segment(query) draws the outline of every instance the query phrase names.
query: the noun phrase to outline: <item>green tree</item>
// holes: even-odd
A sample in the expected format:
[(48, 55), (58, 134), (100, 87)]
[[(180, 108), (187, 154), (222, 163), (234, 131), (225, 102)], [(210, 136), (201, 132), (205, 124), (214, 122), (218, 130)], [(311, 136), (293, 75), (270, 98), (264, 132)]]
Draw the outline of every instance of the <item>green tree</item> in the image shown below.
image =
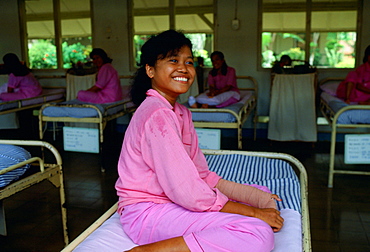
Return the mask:
[(37, 69), (44, 69), (57, 68), (56, 53), (56, 47), (52, 42), (51, 40), (46, 40), (40, 39), (38, 40), (34, 40), (29, 48), (29, 56), (30, 68)]

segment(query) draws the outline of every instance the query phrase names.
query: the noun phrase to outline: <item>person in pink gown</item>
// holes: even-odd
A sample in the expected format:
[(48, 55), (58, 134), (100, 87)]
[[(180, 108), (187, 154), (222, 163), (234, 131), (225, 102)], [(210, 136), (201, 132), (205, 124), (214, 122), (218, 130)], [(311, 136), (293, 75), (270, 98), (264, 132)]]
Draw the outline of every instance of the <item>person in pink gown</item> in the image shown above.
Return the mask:
[(104, 103), (110, 103), (118, 101), (123, 99), (122, 94), (122, 89), (120, 85), (120, 81), (116, 69), (111, 65), (112, 59), (109, 58), (104, 50), (100, 48), (94, 48), (90, 54), (90, 56), (93, 60), (93, 63), (98, 69), (97, 79), (95, 85), (90, 88), (86, 90), (80, 90), (77, 95), (77, 99), (85, 102), (101, 104)]
[(345, 80), (340, 83), (337, 89), (337, 97), (342, 99), (348, 104), (353, 102), (361, 104), (366, 104), (366, 105), (370, 104), (370, 45), (365, 49), (365, 54), (363, 60), (363, 64), (361, 65), (354, 71), (349, 72)]
[[(225, 180), (209, 170), (205, 157), (199, 148), (197, 135), (192, 121), (191, 112), (183, 105), (176, 102), (179, 95), (187, 92), (194, 80), (196, 74), (193, 63), (192, 44), (182, 33), (169, 29), (149, 39), (142, 47), (141, 66), (137, 71), (132, 85), (131, 94), (132, 100), (138, 107), (130, 122), (126, 131), (118, 163), (118, 171), (119, 177), (116, 183), (117, 196), (119, 196), (118, 211), (123, 228), (130, 238), (139, 245), (128, 251), (271, 251), (274, 246), (273, 231), (279, 231), (283, 224), (283, 219), (277, 209), (275, 200), (280, 200), (278, 196), (253, 187)], [(248, 203), (255, 206), (249, 206), (243, 203)]]
[(38, 81), (31, 72), (29, 68), (20, 61), (16, 54), (12, 53), (9, 53), (3, 56), (4, 67), (6, 71), (9, 75), (6, 92), (2, 92), (0, 95), (0, 101), (9, 101), (22, 99), (35, 97), (42, 94), (42, 88)]
[(234, 104), (240, 100), (240, 92), (237, 86), (236, 73), (235, 68), (229, 67), (226, 63), (225, 58), (223, 53), (219, 51), (214, 51), (211, 55), (211, 59), (213, 68), (208, 75), (208, 82), (209, 90), (201, 94), (195, 98), (196, 103), (193, 103), (194, 99), (191, 97), (189, 100), (189, 105), (194, 108), (200, 107), (204, 108), (213, 107), (222, 108)]

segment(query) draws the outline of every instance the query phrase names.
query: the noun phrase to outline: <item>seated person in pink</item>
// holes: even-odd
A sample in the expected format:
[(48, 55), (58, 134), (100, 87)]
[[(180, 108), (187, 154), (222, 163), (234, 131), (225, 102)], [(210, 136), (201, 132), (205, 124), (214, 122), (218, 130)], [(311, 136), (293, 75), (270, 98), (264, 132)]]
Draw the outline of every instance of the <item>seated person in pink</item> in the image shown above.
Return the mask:
[(347, 103), (370, 104), (370, 45), (365, 49), (365, 54), (363, 60), (363, 64), (361, 65), (354, 71), (349, 72), (345, 80), (340, 83), (337, 89), (337, 97), (343, 99)]
[(93, 64), (98, 68), (97, 80), (94, 86), (86, 90), (80, 90), (77, 95), (77, 99), (85, 102), (101, 104), (104, 103), (110, 103), (122, 100), (122, 89), (120, 85), (120, 81), (117, 72), (111, 64), (112, 60), (109, 58), (104, 50), (99, 48), (94, 48), (90, 54), (90, 58), (94, 59), (93, 60)]
[(235, 69), (227, 65), (223, 53), (219, 51), (216, 51), (211, 54), (211, 57), (213, 68), (209, 73), (208, 78), (208, 84), (209, 88), (208, 92), (203, 93), (195, 98), (196, 104), (193, 97), (189, 97), (189, 105), (194, 108), (200, 107), (205, 108), (211, 107), (215, 107), (219, 108), (228, 106), (239, 101), (240, 99), (240, 93), (237, 85)]
[(0, 101), (9, 101), (22, 99), (35, 97), (42, 94), (42, 88), (37, 79), (33, 75), (28, 67), (21, 63), (19, 59), (16, 55), (12, 53), (8, 53), (3, 57), (4, 65), (6, 70), (9, 75), (7, 86), (7, 92), (0, 93)]
[[(118, 208), (123, 229), (138, 246), (128, 251), (253, 251), (271, 251), (274, 245), (273, 231), (279, 231), (284, 223), (276, 206), (275, 200), (280, 200), (278, 196), (253, 187), (225, 180), (209, 169), (205, 158), (198, 145), (198, 139), (192, 120), (191, 112), (184, 106), (176, 101), (179, 95), (187, 92), (191, 86), (196, 75), (194, 66), (191, 41), (182, 34), (173, 30), (168, 30), (148, 40), (141, 49), (141, 66), (136, 72), (131, 91), (132, 100), (138, 107), (130, 122), (126, 131), (118, 163), (119, 178), (116, 183), (116, 189), (119, 197)], [(253, 207), (238, 202), (250, 203)]]

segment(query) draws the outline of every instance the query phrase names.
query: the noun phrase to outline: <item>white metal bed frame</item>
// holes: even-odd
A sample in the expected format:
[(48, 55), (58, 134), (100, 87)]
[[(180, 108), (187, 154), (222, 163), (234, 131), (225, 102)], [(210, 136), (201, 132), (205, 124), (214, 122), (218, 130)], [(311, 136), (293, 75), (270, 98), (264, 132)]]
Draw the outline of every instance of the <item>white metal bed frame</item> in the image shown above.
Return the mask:
[(256, 138), (257, 112), (258, 87), (258, 83), (256, 79), (251, 76), (237, 76), (237, 79), (244, 79), (249, 80), (253, 83), (253, 87), (247, 88), (243, 88), (239, 87), (239, 90), (248, 90), (254, 92), (253, 97), (249, 99), (247, 104), (244, 105), (242, 109), (238, 113), (238, 114), (231, 110), (226, 108), (210, 108), (212, 109), (204, 108), (189, 108), (191, 112), (204, 113), (228, 113), (232, 115), (236, 118), (236, 122), (211, 122), (193, 121), (195, 127), (204, 128), (230, 128), (237, 129), (238, 139), (238, 149), (242, 149), (242, 129), (243, 125), (248, 118), (251, 113), (254, 112), (254, 116), (253, 120), (254, 126), (254, 141)]
[[(331, 128), (331, 134), (330, 157), (329, 170), (328, 185), (329, 189), (333, 187), (334, 174), (339, 174), (365, 175), (370, 175), (370, 172), (364, 171), (345, 170), (341, 170), (335, 169), (335, 155), (336, 143), (337, 131), (340, 129), (370, 128), (370, 124), (341, 124), (337, 123), (339, 116), (346, 111), (353, 110), (369, 110), (370, 114), (370, 105), (350, 105), (342, 108), (335, 113), (325, 101), (326, 100), (320, 99), (320, 109), (323, 115), (328, 122)], [(320, 86), (328, 82), (333, 81), (341, 81), (345, 79), (341, 78), (326, 78), (319, 82)]]
[(0, 190), (0, 234), (7, 235), (6, 228), (5, 215), (3, 207), (3, 199), (7, 198), (17, 193), (45, 180), (49, 180), (55, 187), (59, 188), (62, 222), (64, 241), (66, 245), (69, 243), (67, 228), (67, 212), (65, 206), (65, 197), (63, 177), (62, 166), (62, 159), (59, 153), (55, 147), (48, 143), (43, 141), (23, 140), (0, 140), (0, 144), (27, 146), (39, 146), (42, 148), (47, 148), (54, 156), (56, 163), (50, 164), (44, 163), (43, 159), (39, 157), (33, 157), (28, 160), (21, 162), (16, 165), (14, 165), (0, 171), (0, 175), (28, 164), (35, 164), (40, 167), (40, 171), (12, 183), (1, 189)]
[[(39, 136), (42, 140), (44, 135), (43, 125), (47, 122), (64, 122), (87, 123), (91, 123), (98, 124), (99, 132), (100, 137), (99, 138), (101, 144), (104, 140), (104, 135), (103, 133), (107, 122), (135, 111), (134, 107), (127, 108), (126, 106), (130, 103), (130, 100), (123, 100), (120, 102), (118, 102), (106, 107), (104, 113), (101, 112), (98, 107), (92, 104), (79, 104), (81, 105), (73, 104), (54, 104), (50, 103), (43, 105), (39, 112)], [(72, 117), (51, 117), (43, 115), (43, 110), (51, 106), (68, 107), (91, 108), (95, 110), (99, 117), (74, 118)], [(124, 110), (120, 111), (117, 113), (110, 115), (107, 113), (108, 109), (124, 105)], [(132, 78), (132, 76), (119, 76), (120, 79), (128, 79)]]
[[(300, 183), (302, 218), (302, 236), (303, 234), (302, 243), (302, 247), (304, 252), (308, 252), (312, 251), (311, 242), (311, 236), (309, 215), (308, 198), (308, 180), (307, 173), (303, 164), (294, 157), (288, 154), (281, 153), (263, 152), (240, 151), (224, 150), (202, 150), (205, 155), (214, 155), (235, 154), (246, 155), (250, 156), (263, 157), (275, 159), (280, 159), (285, 161), (289, 163), (293, 166), (295, 171), (298, 175)], [(97, 220), (82, 233), (76, 238), (66, 247), (61, 252), (68, 252), (72, 251), (92, 233), (98, 228), (109, 218), (116, 212), (117, 208), (117, 202), (108, 210)]]

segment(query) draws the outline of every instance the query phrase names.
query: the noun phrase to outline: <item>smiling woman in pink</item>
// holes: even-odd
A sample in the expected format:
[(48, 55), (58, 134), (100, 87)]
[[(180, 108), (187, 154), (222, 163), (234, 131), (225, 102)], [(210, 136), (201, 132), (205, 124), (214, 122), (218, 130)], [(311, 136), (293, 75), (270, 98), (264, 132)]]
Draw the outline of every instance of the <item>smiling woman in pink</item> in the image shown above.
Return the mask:
[[(126, 131), (118, 164), (119, 177), (116, 183), (116, 189), (119, 197), (118, 210), (123, 229), (138, 246), (129, 251), (254, 251), (271, 251), (274, 243), (273, 232), (281, 229), (283, 222), (274, 200), (280, 200), (277, 195), (262, 191), (250, 186), (239, 184), (225, 180), (209, 170), (205, 157), (199, 148), (197, 135), (192, 122), (191, 112), (184, 106), (176, 102), (179, 95), (187, 92), (195, 77), (191, 42), (181, 33), (169, 30), (151, 38), (142, 46), (141, 65), (134, 78), (131, 91), (132, 100), (138, 107), (132, 118)], [(246, 205), (238, 202), (248, 203), (256, 207)], [(254, 200), (249, 198), (255, 196)]]
[(93, 63), (98, 69), (97, 79), (95, 85), (87, 90), (80, 90), (77, 95), (77, 99), (85, 102), (101, 104), (104, 103), (109, 103), (118, 101), (122, 99), (122, 89), (120, 85), (120, 81), (117, 72), (111, 64), (112, 60), (109, 58), (104, 50), (99, 48), (94, 48), (90, 54), (90, 56), (93, 60)]

